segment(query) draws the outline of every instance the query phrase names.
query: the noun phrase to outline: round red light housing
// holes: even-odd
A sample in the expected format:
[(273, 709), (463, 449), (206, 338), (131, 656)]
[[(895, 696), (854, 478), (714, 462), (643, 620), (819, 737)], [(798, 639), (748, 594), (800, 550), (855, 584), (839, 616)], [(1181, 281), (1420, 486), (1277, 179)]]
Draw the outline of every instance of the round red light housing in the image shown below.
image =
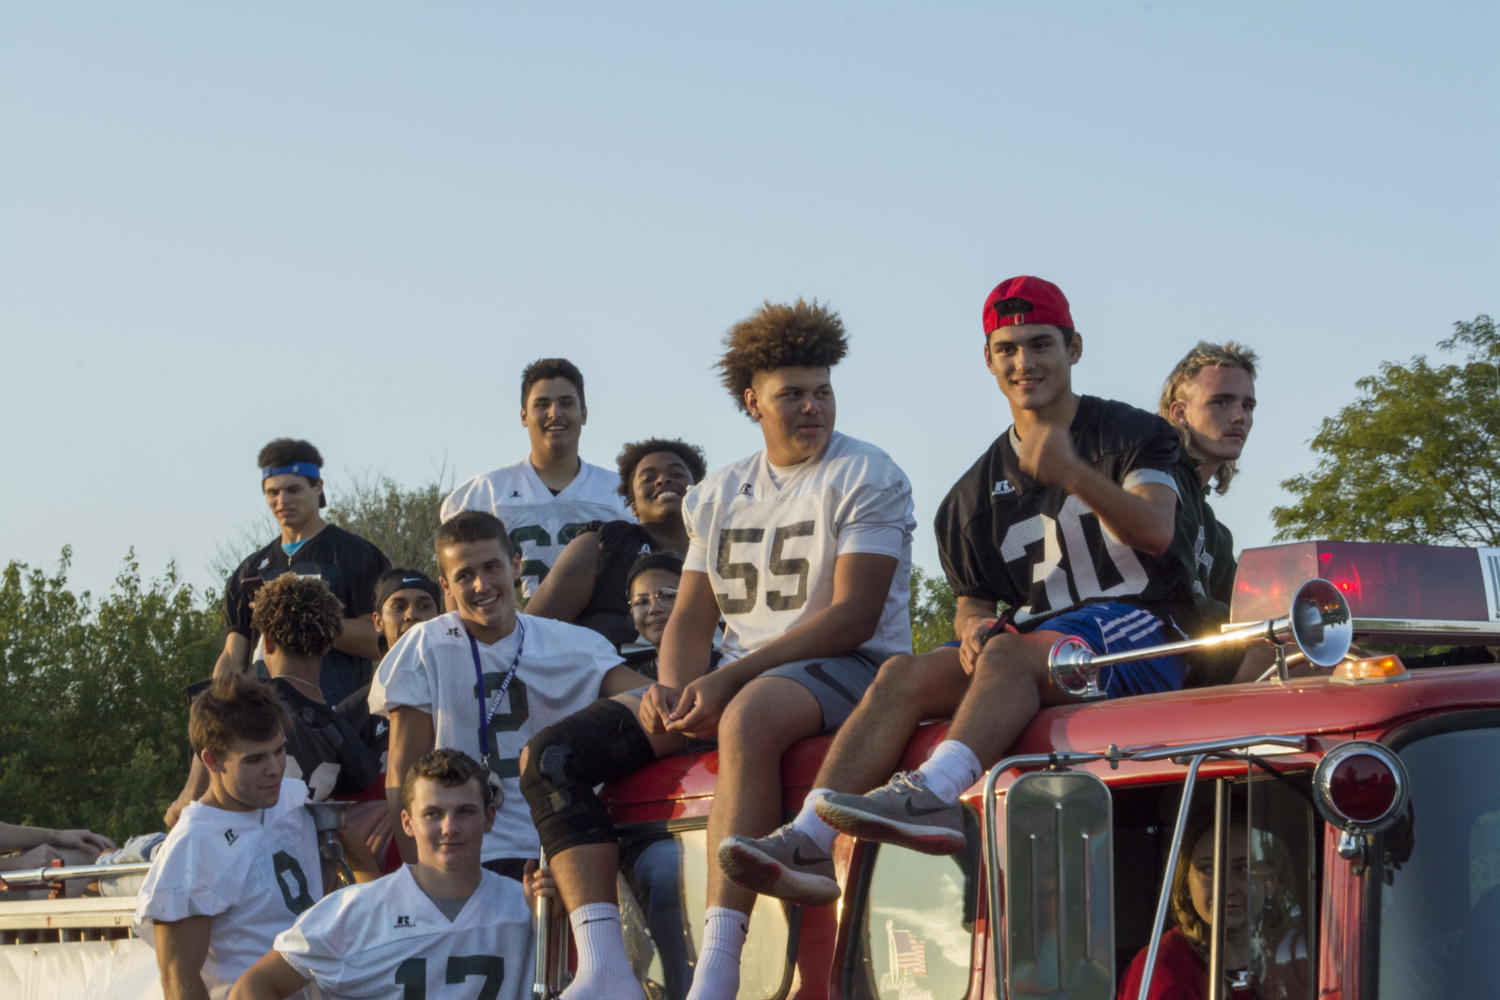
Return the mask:
[(1354, 833), (1371, 834), (1384, 829), (1396, 821), (1406, 808), (1409, 785), (1404, 767), (1398, 757), (1382, 744), (1366, 741), (1348, 741), (1329, 752), (1317, 767), (1314, 777), (1314, 797), (1320, 812), (1329, 824)]
[(1340, 812), (1356, 822), (1365, 823), (1376, 821), (1388, 811), (1397, 796), (1397, 786), (1394, 774), (1385, 762), (1369, 754), (1354, 754), (1343, 759), (1334, 767), (1329, 779), (1329, 794)]

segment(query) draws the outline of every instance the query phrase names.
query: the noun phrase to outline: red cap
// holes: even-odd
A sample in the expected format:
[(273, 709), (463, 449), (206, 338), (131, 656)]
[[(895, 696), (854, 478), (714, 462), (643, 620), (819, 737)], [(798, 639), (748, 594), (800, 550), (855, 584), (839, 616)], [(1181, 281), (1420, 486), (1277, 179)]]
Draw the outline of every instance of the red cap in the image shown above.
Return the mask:
[(986, 337), (998, 327), (1028, 324), (1050, 324), (1072, 329), (1074, 325), (1071, 316), (1068, 301), (1058, 286), (1037, 277), (1023, 275), (1004, 280), (991, 291), (984, 305), (982, 319)]

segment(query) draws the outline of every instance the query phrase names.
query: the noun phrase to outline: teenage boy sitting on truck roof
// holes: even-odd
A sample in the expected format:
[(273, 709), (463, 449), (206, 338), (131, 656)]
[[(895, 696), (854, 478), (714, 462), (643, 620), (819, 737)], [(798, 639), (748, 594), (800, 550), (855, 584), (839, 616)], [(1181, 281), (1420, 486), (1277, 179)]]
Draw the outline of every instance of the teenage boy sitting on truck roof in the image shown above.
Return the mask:
[[(719, 848), (719, 864), (742, 886), (801, 902), (829, 902), (839, 894), (829, 853), (837, 831), (934, 853), (955, 853), (965, 845), (959, 797), (995, 762), (1042, 706), (1072, 700), (1050, 678), (1046, 659), (1054, 642), (1078, 635), (1102, 653), (1181, 639), (1172, 616), (1191, 611), (1191, 593), (1180, 561), (1171, 553), (1178, 500), (1173, 471), (1179, 452), (1177, 436), (1159, 417), (1120, 403), (1074, 393), (1070, 375), (1083, 350), (1066, 299), (1057, 285), (1025, 275), (998, 284), (983, 305), (984, 360), (1007, 401), (1014, 423), (949, 491), (937, 516), (940, 556), (958, 599), (954, 630), (962, 645), (888, 660), (828, 752), (811, 793), (794, 822), (759, 840), (731, 836)], [(1113, 696), (1181, 687), (1185, 666), (1180, 657), (1166, 657), (1115, 667), (1106, 690)], [(897, 775), (868, 795), (854, 794), (886, 781), (920, 720), (952, 715), (946, 738), (916, 772)]]
[[(195, 699), (188, 715), (190, 743), (210, 775), (207, 793), (186, 806), (155, 858), (140, 892), (134, 921), (142, 937), (150, 927), (166, 1000), (209, 997), (222, 1000), (237, 977), (269, 948), (274, 937), (323, 894), (324, 886), (313, 818), (306, 808), (307, 788), (300, 780), (284, 778), (287, 759), (287, 715), (272, 686), (228, 673)], [(354, 837), (340, 831), (346, 854), (367, 879), (373, 862)]]
[(402, 786), (401, 826), (416, 845), (416, 861), (381, 879), (332, 894), (303, 913), (235, 984), (229, 1000), (282, 1000), (315, 980), (325, 1000), (387, 996), (473, 996), (519, 1000), (529, 992), (530, 913), (511, 882), (481, 866), (483, 836), (495, 820), (496, 805), (483, 767), (459, 750), (435, 749), (419, 757), (408, 770)]
[[(1197, 631), (1211, 632), (1228, 619), (1236, 565), (1231, 531), (1218, 520), (1208, 502), (1210, 488), (1222, 496), (1239, 470), (1237, 464), (1254, 420), (1256, 352), (1233, 341), (1217, 344), (1201, 341), (1173, 368), (1163, 387), (1157, 413), (1177, 429), (1183, 453), (1176, 470), (1181, 503), (1173, 552), (1184, 561), (1184, 569), (1191, 578)], [(1253, 674), (1269, 663), (1255, 647), (1247, 653), (1239, 648), (1191, 655), (1188, 686), (1228, 682), (1244, 660)]]
[[(835, 400), (828, 370), (847, 352), (843, 323), (835, 312), (800, 300), (793, 305), (768, 304), (728, 332), (719, 368), (734, 401), (760, 428), (765, 449), (713, 473), (689, 491), (682, 506), (690, 543), (681, 584), (660, 650), (660, 682), (646, 690), (638, 711), (616, 702), (606, 717), (565, 720), (528, 746), (522, 782), (580, 946), (580, 973), (564, 996), (594, 1000), (643, 996), (629, 975), (614, 896), (618, 851), (610, 820), (592, 787), (685, 747), (685, 737), (717, 736), (720, 747), (718, 784), (708, 819), (711, 843), (731, 833), (761, 834), (775, 826), (781, 814), (780, 758), (795, 741), (838, 727), (886, 657), (910, 649), (908, 602), (912, 500), (908, 478), (882, 450), (835, 432)], [(707, 924), (688, 1000), (734, 997), (753, 895), (726, 881), (715, 866), (709, 866)], [(709, 671), (714, 635), (721, 616), (725, 625), (721, 666)]]

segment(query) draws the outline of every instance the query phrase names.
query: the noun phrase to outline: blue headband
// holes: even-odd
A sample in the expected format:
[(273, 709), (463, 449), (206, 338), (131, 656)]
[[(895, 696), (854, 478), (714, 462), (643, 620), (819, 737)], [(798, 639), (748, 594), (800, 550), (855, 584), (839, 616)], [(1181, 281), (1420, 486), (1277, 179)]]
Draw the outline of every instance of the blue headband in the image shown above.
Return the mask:
[(296, 462), (289, 465), (273, 467), (262, 467), (262, 481), (275, 475), (290, 474), (301, 476), (313, 480), (321, 480), (320, 468), (316, 465), (308, 462)]

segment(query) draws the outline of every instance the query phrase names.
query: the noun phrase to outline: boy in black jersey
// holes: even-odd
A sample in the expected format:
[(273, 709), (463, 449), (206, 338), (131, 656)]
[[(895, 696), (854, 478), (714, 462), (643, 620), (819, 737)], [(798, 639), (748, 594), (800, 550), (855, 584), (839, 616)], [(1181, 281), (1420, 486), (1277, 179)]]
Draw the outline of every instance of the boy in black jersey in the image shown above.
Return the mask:
[[(1179, 497), (1173, 474), (1180, 450), (1175, 431), (1158, 417), (1124, 404), (1074, 393), (1070, 373), (1083, 351), (1066, 299), (1054, 284), (1024, 275), (997, 285), (984, 305), (985, 359), (1010, 407), (1014, 423), (962, 477), (941, 505), (936, 524), (942, 560), (957, 597), (956, 644), (921, 655), (889, 659), (830, 747), (812, 793), (814, 809), (764, 839), (728, 838), (720, 853), (734, 863), (741, 885), (802, 902), (826, 902), (838, 896), (837, 884), (807, 861), (829, 854), (836, 832), (899, 844), (930, 853), (955, 853), (965, 842), (958, 799), (1003, 753), (1042, 706), (1071, 700), (1049, 677), (1046, 654), (1063, 636), (1081, 637), (1098, 652), (1113, 652), (1182, 638), (1176, 623), (1191, 612), (1191, 594), (1181, 563), (1171, 552)], [(1178, 656), (1115, 667), (1106, 690), (1113, 696), (1181, 687), (1185, 666)], [(847, 793), (872, 787), (890, 775), (918, 721), (953, 716), (947, 737), (916, 773), (900, 774), (868, 795)]]
[(305, 440), (275, 439), (259, 452), (262, 494), (280, 530), (279, 537), (247, 557), (230, 576), (225, 586), (224, 611), (228, 633), (213, 675), (249, 672), (256, 634), (251, 621), (257, 588), (286, 572), (322, 578), (342, 604), (345, 616), (331, 649), (323, 657), (320, 685), (327, 702), (335, 705), (369, 681), (373, 662), (380, 654), (371, 615), (375, 581), (390, 563), (377, 547), (360, 536), (324, 521), (319, 512), (326, 503), (321, 467), (324, 461), (316, 448)]
[[(1182, 505), (1177, 521), (1178, 539), (1173, 548), (1191, 579), (1197, 630), (1208, 633), (1227, 620), (1236, 566), (1232, 536), (1208, 504), (1209, 489), (1223, 495), (1238, 471), (1237, 463), (1253, 423), (1256, 401), (1254, 388), (1256, 352), (1233, 341), (1220, 344), (1199, 342), (1174, 368), (1165, 381), (1157, 413), (1177, 429), (1183, 451), (1176, 470)], [(1270, 663), (1261, 649), (1244, 650), (1205, 650), (1190, 655), (1191, 666), (1187, 687), (1230, 681), (1244, 662), (1247, 681)]]

